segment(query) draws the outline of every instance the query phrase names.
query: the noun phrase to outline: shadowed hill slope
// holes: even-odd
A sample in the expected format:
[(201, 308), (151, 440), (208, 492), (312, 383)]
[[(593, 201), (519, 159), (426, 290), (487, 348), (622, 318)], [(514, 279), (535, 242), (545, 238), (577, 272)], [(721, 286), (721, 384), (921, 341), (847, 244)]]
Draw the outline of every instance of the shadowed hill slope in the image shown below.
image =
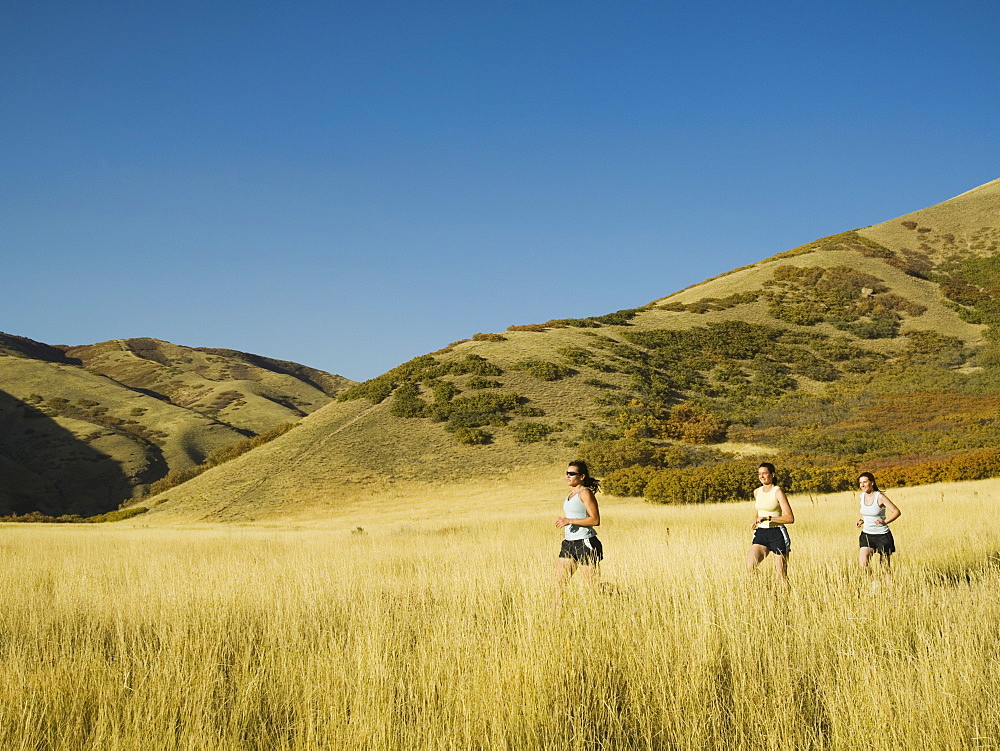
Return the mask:
[[(5, 420), (0, 435), (0, 459), (9, 472), (42, 479), (7, 488), (7, 513), (37, 511), (53, 515), (68, 513), (93, 514), (111, 510), (169, 473), (198, 465), (210, 455), (284, 423), (294, 422), (329, 402), (350, 381), (300, 365), (227, 350), (199, 350), (150, 339), (129, 339), (76, 347), (56, 347), (0, 333), (0, 385), (9, 396), (4, 403)], [(112, 482), (100, 472), (80, 471), (80, 455), (86, 455), (96, 465), (108, 464), (116, 478)], [(50, 438), (39, 441), (39, 427), (45, 425)]]
[(590, 459), (616, 494), (641, 494), (658, 501), (716, 500), (742, 496), (754, 480), (748, 464), (766, 455), (784, 463), (786, 484), (796, 490), (841, 489), (863, 465), (888, 473), (897, 483), (946, 480), (948, 466), (978, 477), (1000, 473), (997, 415), (1000, 377), (1000, 180), (935, 206), (878, 225), (817, 240), (637, 308), (597, 317), (514, 326), (504, 333), (479, 334), (350, 388), (280, 439), (155, 498), (154, 518), (248, 519), (361, 507), (393, 489), (415, 500), (438, 485), (476, 479), (498, 487), (577, 455)]

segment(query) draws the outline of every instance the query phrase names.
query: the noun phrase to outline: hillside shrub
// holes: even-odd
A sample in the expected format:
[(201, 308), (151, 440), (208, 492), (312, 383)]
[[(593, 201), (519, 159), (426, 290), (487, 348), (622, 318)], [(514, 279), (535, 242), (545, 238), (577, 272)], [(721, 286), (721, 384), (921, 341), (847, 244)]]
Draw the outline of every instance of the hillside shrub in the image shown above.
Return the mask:
[(438, 413), (437, 418), (447, 420), (446, 429), (454, 432), (460, 428), (475, 428), (487, 426), (504, 426), (510, 419), (510, 415), (522, 402), (522, 398), (515, 394), (488, 392), (483, 392), (452, 400), (446, 409)]
[(450, 374), (457, 375), (471, 374), (479, 376), (497, 376), (502, 375), (503, 371), (500, 367), (483, 357), (475, 354), (468, 354), (461, 360), (452, 363), (447, 366), (447, 370)]
[(523, 325), (512, 325), (507, 328), (507, 332), (543, 332), (550, 328), (558, 328), (561, 326), (551, 326), (548, 324), (527, 324)]
[(579, 448), (579, 452), (595, 472), (602, 473), (637, 465), (646, 466), (650, 465), (657, 461), (658, 453), (658, 447), (649, 441), (633, 438), (612, 440), (594, 440), (582, 442)]
[(625, 309), (604, 315), (591, 318), (591, 320), (601, 324), (614, 325), (626, 325), (640, 312), (645, 308), (635, 308), (633, 309)]
[(512, 366), (514, 369), (526, 372), (538, 379), (544, 381), (555, 381), (572, 375), (575, 371), (565, 366), (545, 361), (534, 359), (530, 359), (519, 362)]
[(390, 408), (390, 414), (395, 417), (406, 418), (416, 418), (425, 416), (428, 404), (419, 396), (420, 390), (416, 384), (410, 383), (404, 383), (395, 390)]
[(106, 513), (95, 516), (82, 519), (82, 523), (103, 523), (120, 521), (138, 516), (147, 512), (149, 508), (140, 506), (114, 510)]
[(871, 467), (882, 487), (921, 485), (939, 482), (952, 482), (983, 479), (1000, 476), (1000, 449), (991, 448), (945, 457), (917, 460), (904, 464), (893, 464), (894, 460), (890, 459), (872, 462)]
[(847, 332), (859, 338), (868, 340), (894, 338), (898, 336), (900, 325), (899, 320), (888, 318), (876, 317), (869, 320), (844, 321), (835, 319), (830, 321), (836, 328)]
[(543, 423), (522, 421), (514, 423), (509, 427), (516, 441), (520, 443), (528, 443), (541, 441), (546, 439), (550, 433), (554, 432), (556, 429)]
[(904, 355), (905, 359), (911, 364), (924, 365), (937, 365), (943, 367), (958, 367), (963, 365), (970, 353), (961, 339), (931, 331), (919, 330), (908, 332), (905, 336), (908, 341), (908, 345)]
[(749, 462), (726, 462), (718, 464), (684, 469), (660, 469), (651, 474), (644, 490), (644, 496), (649, 502), (666, 504), (689, 503), (706, 503), (747, 500), (752, 497), (753, 488), (758, 485)]
[(703, 410), (688, 404), (681, 404), (676, 406), (670, 411), (669, 416), (659, 429), (659, 437), (670, 438), (696, 444), (718, 443), (726, 439), (726, 422), (714, 415)]
[(435, 403), (442, 405), (446, 404), (452, 401), (454, 397), (461, 393), (460, 389), (453, 383), (449, 381), (434, 381), (431, 385)]
[(545, 411), (538, 407), (525, 403), (521, 403), (512, 410), (512, 414), (524, 417), (540, 417), (545, 415)]
[(617, 469), (607, 472), (601, 480), (602, 489), (609, 494), (622, 497), (639, 497), (644, 494), (650, 478), (659, 471), (655, 467), (637, 465)]
[(466, 382), (466, 388), (474, 390), (500, 388), (503, 384), (498, 380), (483, 378), (475, 375)]
[(363, 398), (367, 399), (373, 404), (378, 404), (385, 400), (399, 384), (408, 381), (419, 381), (426, 377), (433, 377), (440, 374), (440, 364), (432, 355), (421, 355), (375, 378), (353, 385), (340, 394), (337, 401), (348, 401)]
[(586, 385), (602, 389), (619, 389), (620, 387), (614, 384), (603, 381), (597, 378), (587, 378), (582, 382)]
[(746, 291), (733, 294), (723, 298), (706, 297), (695, 302), (686, 304), (677, 302), (663, 304), (660, 309), (675, 312), (693, 312), (698, 314), (729, 309), (744, 304), (756, 302), (762, 294), (758, 291)]
[(492, 437), (490, 433), (480, 428), (460, 427), (456, 427), (452, 432), (455, 438), (459, 443), (467, 445), (485, 445), (491, 443)]
[(150, 509), (141, 506), (123, 509), (119, 509), (90, 517), (83, 517), (76, 514), (53, 517), (35, 511), (22, 515), (16, 515), (0, 516), (0, 522), (29, 523), (102, 523), (119, 521), (131, 518), (145, 513)]
[(472, 338), (473, 341), (481, 341), (500, 342), (507, 341), (508, 338), (498, 333), (475, 333)]
[(565, 358), (571, 365), (587, 365), (593, 359), (594, 355), (590, 350), (580, 347), (576, 347), (557, 348), (557, 352)]

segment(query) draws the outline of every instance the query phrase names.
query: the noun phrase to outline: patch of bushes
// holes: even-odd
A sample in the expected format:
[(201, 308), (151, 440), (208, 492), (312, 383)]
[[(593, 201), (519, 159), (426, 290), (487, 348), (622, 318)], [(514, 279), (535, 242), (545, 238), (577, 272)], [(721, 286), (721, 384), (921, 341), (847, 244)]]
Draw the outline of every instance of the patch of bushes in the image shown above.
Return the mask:
[(417, 384), (407, 382), (398, 387), (394, 392), (392, 404), (390, 406), (390, 414), (395, 417), (408, 418), (418, 418), (426, 415), (427, 403), (420, 396), (420, 390)]
[(611, 325), (624, 326), (629, 325), (629, 321), (646, 308), (637, 308), (635, 309), (625, 309), (604, 315), (584, 318), (574, 318), (556, 319), (540, 324), (517, 325), (508, 327), (506, 331), (543, 331), (547, 329), (572, 327), (581, 328), (597, 328), (603, 325)]
[(586, 385), (602, 389), (619, 389), (620, 387), (614, 384), (603, 381), (597, 378), (587, 378), (582, 382)]
[(543, 332), (551, 328), (555, 328), (566, 327), (564, 326), (554, 326), (547, 324), (527, 324), (523, 325), (516, 325), (508, 326), (507, 331), (510, 332)]
[(776, 319), (802, 326), (809, 326), (826, 321), (861, 338), (889, 338), (897, 336), (901, 314), (917, 316), (924, 312), (924, 308), (890, 292), (881, 279), (847, 267), (834, 267), (830, 268), (781, 266), (774, 270), (774, 280), (765, 285), (771, 289), (765, 294), (769, 304), (768, 313)]
[(56, 517), (45, 515), (35, 511), (22, 515), (16, 515), (0, 516), (0, 522), (31, 523), (100, 523), (122, 521), (146, 513), (149, 509), (145, 507), (132, 507), (124, 509), (119, 509), (90, 517), (82, 517), (78, 515), (63, 515)]
[(455, 438), (459, 443), (467, 445), (485, 445), (491, 443), (492, 437), (490, 433), (480, 428), (462, 427), (457, 427), (452, 431)]
[(466, 382), (466, 387), (475, 390), (497, 388), (502, 387), (502, 383), (498, 380), (483, 378), (475, 375)]
[(580, 347), (557, 348), (557, 352), (573, 365), (586, 365), (592, 361), (594, 356), (590, 350)]
[(540, 417), (545, 415), (545, 411), (542, 409), (526, 403), (521, 403), (511, 411), (512, 413), (518, 416), (527, 417)]
[(972, 353), (967, 349), (963, 340), (931, 331), (921, 331), (908, 332), (905, 336), (908, 341), (908, 346), (903, 356), (909, 364), (924, 365), (935, 365), (943, 367), (961, 367)]
[(550, 433), (555, 432), (554, 428), (543, 423), (531, 422), (516, 422), (509, 427), (516, 441), (520, 443), (528, 443), (541, 441), (546, 439)]
[(713, 414), (688, 404), (681, 404), (674, 407), (660, 430), (660, 437), (675, 439), (694, 444), (704, 444), (717, 443), (726, 440), (727, 423)]
[(655, 443), (651, 441), (633, 438), (617, 439), (597, 439), (584, 441), (579, 447), (579, 453), (597, 473), (605, 473), (636, 466), (681, 468), (709, 464), (719, 461), (727, 456), (716, 450), (688, 445)]
[(498, 342), (507, 341), (508, 338), (498, 333), (475, 333), (472, 338), (473, 341), (483, 341)]
[(662, 310), (667, 310), (675, 312), (690, 312), (701, 314), (729, 309), (739, 305), (752, 303), (758, 300), (761, 293), (757, 291), (746, 291), (733, 294), (723, 298), (703, 298), (695, 302), (686, 304), (678, 302), (668, 303), (660, 306)]
[(441, 363), (430, 355), (420, 356), (377, 377), (348, 388), (338, 397), (338, 401), (346, 401), (363, 398), (367, 399), (373, 404), (382, 403), (396, 388), (405, 383), (417, 384), (422, 383), (431, 384), (442, 376), (471, 374), (481, 376), (497, 376), (503, 374), (501, 368), (480, 355), (468, 354), (464, 358), (448, 363)]
[(568, 367), (545, 361), (534, 359), (530, 359), (519, 362), (512, 366), (514, 369), (526, 372), (539, 380), (548, 381), (556, 381), (574, 374), (574, 371)]

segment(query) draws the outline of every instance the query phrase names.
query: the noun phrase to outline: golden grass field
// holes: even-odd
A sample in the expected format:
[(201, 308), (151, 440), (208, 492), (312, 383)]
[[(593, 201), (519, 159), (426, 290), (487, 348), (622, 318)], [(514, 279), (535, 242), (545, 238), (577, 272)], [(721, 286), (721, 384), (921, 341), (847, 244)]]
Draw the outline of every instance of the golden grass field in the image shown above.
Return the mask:
[(592, 594), (576, 579), (557, 608), (553, 600), (554, 562), (561, 534), (553, 525), (565, 490), (557, 466), (549, 481), (528, 489), (466, 498), (445, 491), (402, 514), (383, 507), (358, 531), (363, 515), (285, 525), (160, 527), (68, 525), (6, 525), (0, 532), (0, 749), (585, 749), (1000, 748), (1000, 534), (995, 509), (1000, 480), (887, 490), (904, 514), (895, 525), (894, 579), (873, 595), (870, 580), (856, 571), (856, 496), (790, 497), (798, 520), (792, 528), (791, 594), (780, 591), (768, 560), (752, 578), (744, 572), (751, 504), (674, 508), (603, 498), (605, 561), (600, 589)]

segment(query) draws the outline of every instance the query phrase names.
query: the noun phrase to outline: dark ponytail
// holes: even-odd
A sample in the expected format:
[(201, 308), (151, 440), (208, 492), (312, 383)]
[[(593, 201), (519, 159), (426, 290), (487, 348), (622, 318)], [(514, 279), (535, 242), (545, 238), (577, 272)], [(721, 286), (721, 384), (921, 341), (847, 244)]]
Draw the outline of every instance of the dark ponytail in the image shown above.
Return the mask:
[(597, 478), (592, 477), (585, 461), (581, 460), (575, 460), (568, 463), (568, 466), (575, 467), (577, 471), (585, 476), (582, 482), (583, 486), (589, 489), (595, 494), (599, 492), (600, 482)]

